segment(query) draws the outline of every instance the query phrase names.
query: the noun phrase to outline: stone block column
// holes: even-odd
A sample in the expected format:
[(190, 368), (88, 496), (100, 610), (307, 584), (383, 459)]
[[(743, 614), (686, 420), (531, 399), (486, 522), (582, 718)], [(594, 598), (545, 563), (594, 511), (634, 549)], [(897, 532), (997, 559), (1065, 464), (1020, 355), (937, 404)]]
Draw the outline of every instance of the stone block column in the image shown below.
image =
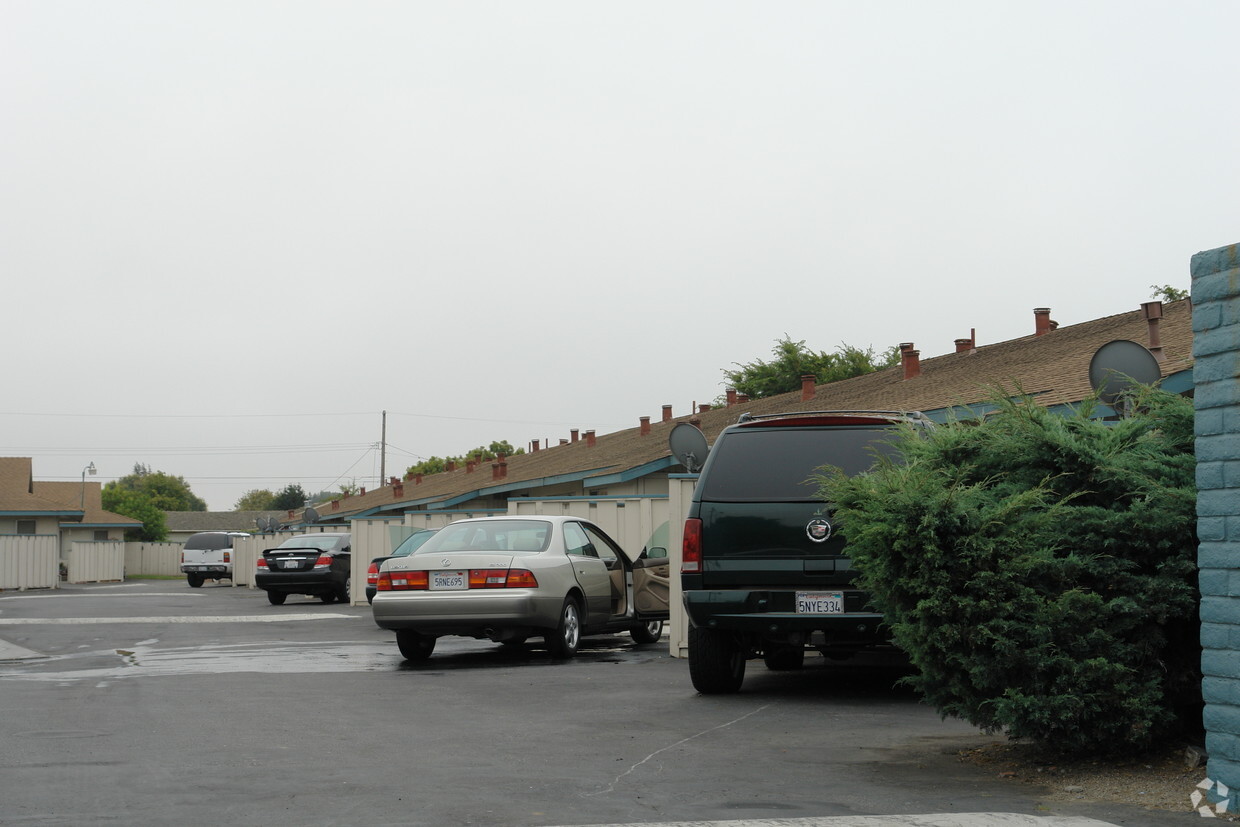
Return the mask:
[[(1193, 255), (1191, 264), (1194, 338), (1195, 438), (1197, 465), (1198, 564), (1199, 571), (1203, 685), (1208, 778), (1240, 791), (1240, 245), (1233, 245)], [(1240, 812), (1236, 791), (1231, 793), (1229, 812)]]

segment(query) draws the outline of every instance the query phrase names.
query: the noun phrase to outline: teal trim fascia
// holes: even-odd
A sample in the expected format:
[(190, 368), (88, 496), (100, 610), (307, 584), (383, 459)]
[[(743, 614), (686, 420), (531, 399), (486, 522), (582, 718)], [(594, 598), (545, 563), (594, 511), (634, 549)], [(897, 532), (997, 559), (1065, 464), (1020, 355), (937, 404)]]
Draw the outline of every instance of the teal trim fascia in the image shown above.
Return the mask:
[(450, 507), (480, 497), (537, 487), (561, 484), (567, 482), (579, 482), (590, 478), (605, 468), (596, 468), (587, 470), (549, 477), (539, 478), (482, 488), (447, 499), (442, 502), (443, 507)]
[(595, 477), (588, 477), (583, 481), (587, 487), (618, 484), (631, 481), (665, 469), (680, 465), (679, 461), (672, 456), (666, 456), (622, 471)]
[(597, 495), (534, 497), (512, 498), (521, 502), (549, 502), (572, 501), (617, 501), (646, 499), (653, 500), (667, 500), (669, 495), (651, 494), (634, 495), (622, 495)]
[[(435, 509), (404, 512), (407, 514), (418, 515), (472, 514), (488, 514), (501, 515), (507, 513), (506, 509), (480, 508), (478, 509), (464, 509), (442, 510)], [(352, 519), (368, 521), (377, 521), (387, 519), (393, 519), (393, 515), (384, 516), (380, 515), (369, 515), (362, 517), (353, 517)]]
[(130, 530), (142, 528), (143, 523), (139, 521), (131, 523), (60, 523), (61, 528), (79, 528), (102, 529)]

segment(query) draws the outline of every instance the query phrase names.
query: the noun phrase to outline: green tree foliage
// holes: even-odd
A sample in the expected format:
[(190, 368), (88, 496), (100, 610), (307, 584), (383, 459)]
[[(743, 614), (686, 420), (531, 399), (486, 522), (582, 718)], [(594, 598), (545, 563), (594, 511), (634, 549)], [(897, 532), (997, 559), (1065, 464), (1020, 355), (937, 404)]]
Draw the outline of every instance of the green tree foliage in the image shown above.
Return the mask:
[(466, 461), (488, 461), (497, 458), (501, 453), (506, 457), (524, 454), (525, 450), (521, 448), (515, 448), (507, 440), (493, 441), (487, 446), (480, 446), (469, 451), (462, 455), (446, 457), (432, 456), (406, 468), (406, 474), (420, 474), (427, 475), (439, 473), (445, 471), (449, 462), (455, 462), (458, 468), (463, 466)]
[(139, 492), (126, 489), (113, 487), (110, 492), (107, 485), (103, 491), (103, 507), (107, 510), (141, 521), (143, 525), (141, 529), (126, 531), (126, 539), (131, 541), (162, 542), (167, 538), (166, 520), (164, 511), (154, 504), (151, 498)]
[(776, 344), (772, 351), (774, 358), (768, 362), (757, 360), (745, 364), (735, 363), (736, 369), (723, 369), (728, 384), (739, 392), (753, 398), (767, 397), (800, 389), (803, 375), (814, 375), (818, 384), (833, 382), (884, 369), (897, 363), (899, 358), (898, 348), (893, 347), (877, 356), (872, 349), (863, 350), (843, 343), (835, 353), (808, 349), (803, 341), (792, 341), (786, 333)]
[(1147, 391), (1137, 399), (1138, 414), (1111, 424), (1089, 419), (1089, 409), (1063, 418), (1027, 401), (996, 400), (999, 409), (983, 421), (948, 424), (922, 438), (909, 434), (897, 443), (902, 462), (881, 461), (872, 473), (848, 479), (837, 472), (823, 473), (821, 494), (833, 504), (861, 580), (919, 672), (908, 680), (940, 712), (1066, 753), (1121, 752), (1144, 748), (1179, 725), (1198, 726), (1200, 672), (1195, 577), (1195, 495), (1192, 403), (1165, 391)]
[(110, 510), (117, 510), (107, 505), (107, 498), (111, 490), (114, 497), (118, 491), (128, 491), (143, 495), (157, 508), (164, 511), (207, 511), (207, 503), (192, 493), (189, 485), (183, 477), (170, 475), (159, 471), (152, 472), (148, 466), (138, 462), (130, 474), (108, 483), (103, 486), (104, 507)]
[(304, 507), (310, 499), (300, 484), (289, 484), (274, 495), (272, 506), (272, 510), (295, 510)]
[(1152, 294), (1150, 298), (1159, 299), (1166, 302), (1173, 302), (1189, 298), (1189, 291), (1168, 285), (1151, 285)]
[(241, 511), (258, 511), (275, 510), (273, 503), (276, 495), (268, 489), (253, 489), (242, 495), (234, 505), (234, 510)]

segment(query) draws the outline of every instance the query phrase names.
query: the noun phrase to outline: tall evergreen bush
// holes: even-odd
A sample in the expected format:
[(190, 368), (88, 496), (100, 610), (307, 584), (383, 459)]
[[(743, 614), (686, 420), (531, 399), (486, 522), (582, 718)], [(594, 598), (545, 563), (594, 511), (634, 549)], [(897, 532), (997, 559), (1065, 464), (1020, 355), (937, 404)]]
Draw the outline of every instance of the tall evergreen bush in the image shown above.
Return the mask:
[(1135, 414), (1114, 423), (1091, 419), (1089, 406), (1068, 417), (1052, 413), (1026, 399), (996, 398), (997, 410), (979, 421), (960, 421), (937, 428), (924, 437), (910, 433), (900, 438), (897, 461), (881, 461), (873, 472), (852, 479), (827, 469), (820, 479), (822, 496), (832, 504), (860, 578), (918, 672), (907, 680), (943, 715), (963, 718), (985, 729), (1034, 740), (1060, 753), (1113, 753), (1145, 748), (1197, 715), (1200, 679), (1195, 568), (1195, 475), (1192, 401), (1151, 389), (1134, 401)]

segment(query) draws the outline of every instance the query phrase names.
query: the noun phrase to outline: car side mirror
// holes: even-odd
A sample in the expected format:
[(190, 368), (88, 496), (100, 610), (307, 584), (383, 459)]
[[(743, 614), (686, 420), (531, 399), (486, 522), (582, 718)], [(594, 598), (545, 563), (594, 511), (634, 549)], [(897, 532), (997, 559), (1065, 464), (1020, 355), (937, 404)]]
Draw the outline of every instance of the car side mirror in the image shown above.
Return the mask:
[(668, 556), (667, 549), (663, 547), (654, 547), (648, 549), (645, 554), (646, 557), (653, 559), (666, 559)]

